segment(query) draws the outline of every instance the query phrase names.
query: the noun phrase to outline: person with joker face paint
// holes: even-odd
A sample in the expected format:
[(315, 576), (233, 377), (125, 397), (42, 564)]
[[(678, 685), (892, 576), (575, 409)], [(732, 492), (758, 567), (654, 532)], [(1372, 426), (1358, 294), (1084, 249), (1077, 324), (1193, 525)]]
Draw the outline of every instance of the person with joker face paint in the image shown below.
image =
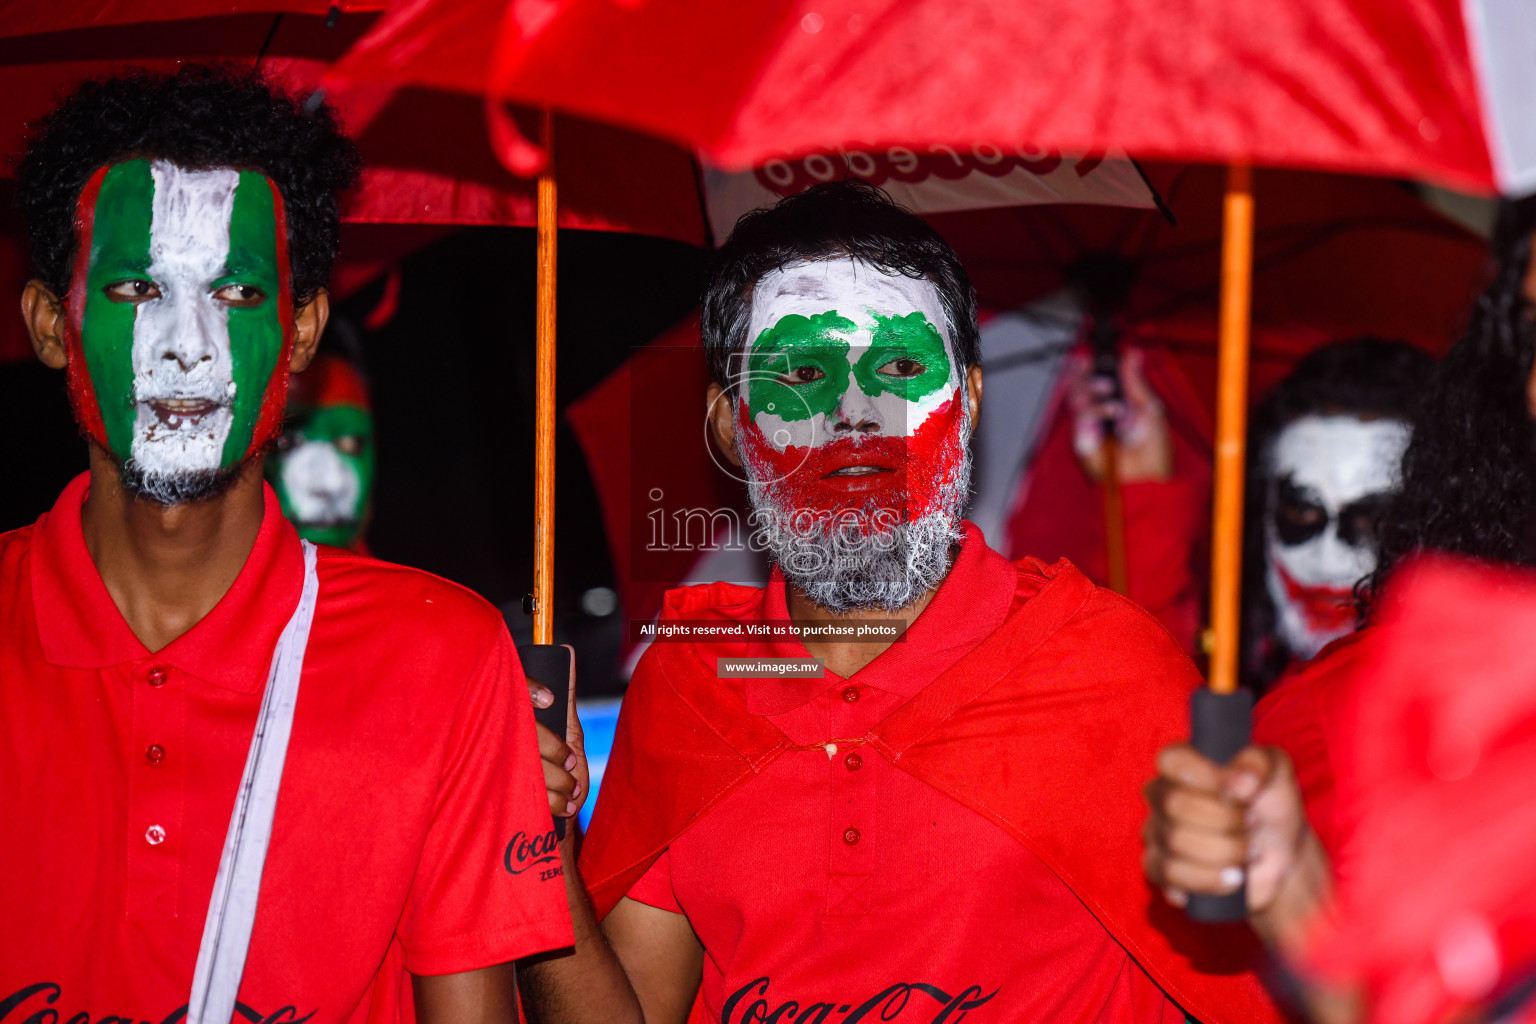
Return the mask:
[[(1005, 561), (963, 517), (970, 471), (968, 444), (983, 396), (975, 297), (956, 255), (932, 229), (870, 186), (853, 181), (822, 185), (743, 218), (720, 251), (706, 288), (701, 324), (713, 382), (704, 398), (711, 440), (745, 479), (759, 542), (777, 563), (766, 589), (718, 583), (670, 592), (661, 619), (681, 640), (653, 643), (636, 666), (579, 866), (571, 836), (558, 846), (578, 939), (571, 954), (544, 958), (519, 972), (530, 1018), (536, 1022), (746, 1021), (1144, 1020), (1279, 1021), (1278, 1013), (1241, 961), (1248, 948), (1222, 935), (1224, 973), (1202, 974), (1189, 959), (1216, 952), (1209, 934), (1179, 921), (1152, 923), (1134, 867), (1138, 800), (1103, 781), (1131, 772), (1187, 729), (1187, 698), (1200, 680), (1188, 658), (1146, 612), (1091, 583), (1067, 562)], [(581, 769), (582, 751), (541, 730), (546, 775)], [(781, 677), (775, 667), (809, 660), (803, 676)], [(764, 634), (788, 623), (807, 630), (797, 637)], [(841, 639), (865, 629), (875, 640)]]
[(1278, 613), (1278, 634), (1298, 660), (1309, 660), (1328, 643), (1354, 628), (1354, 587), (1374, 566), (1373, 529), (1396, 482), (1396, 470), (1409, 436), (1407, 424), (1397, 420), (1364, 420), (1348, 415), (1303, 417), (1283, 428), (1271, 451), (1272, 513), (1266, 524), (1266, 586)]
[(1249, 491), (1253, 520), (1249, 528), (1249, 564), (1254, 566), (1246, 584), (1246, 662), (1251, 681), (1268, 688), (1318, 654), (1326, 645), (1354, 631), (1358, 620), (1354, 588), (1377, 566), (1377, 532), (1398, 485), (1402, 454), (1409, 440), (1411, 410), (1431, 378), (1433, 359), (1405, 343), (1366, 338), (1329, 345), (1310, 354), (1267, 396), (1254, 415)]
[(363, 534), (369, 512), (374, 477), (373, 420), (366, 384), (354, 366), (338, 356), (320, 355), (305, 372), (292, 378), (284, 431), (268, 461), (268, 475), (285, 514), (305, 540), (364, 551)]
[[(1304, 357), (1255, 409), (1250, 434), (1244, 584), (1244, 669), (1246, 682), (1263, 692), (1356, 626), (1355, 586), (1376, 566), (1376, 528), (1395, 490), (1400, 456), (1407, 441), (1409, 412), (1430, 378), (1434, 363), (1427, 354), (1403, 342), (1363, 338), (1327, 344)], [(1122, 480), (1125, 486), (1131, 592), (1177, 593), (1166, 582), (1188, 577), (1203, 535), (1187, 509), (1192, 497), (1202, 508), (1209, 506), (1208, 481), (1198, 478), (1189, 452), (1176, 453), (1162, 401), (1143, 375), (1144, 355), (1132, 349), (1121, 361), (1126, 399), (1113, 402), (1091, 396), (1087, 362), (1069, 368), (1069, 408), (1078, 455), (1088, 478), (1097, 476), (1099, 421), (1111, 416), (1120, 422)], [(1044, 534), (1072, 557), (1086, 546), (1053, 537), (1048, 519), (1054, 478), (1038, 473), (1030, 484), (1026, 537)], [(1059, 468), (1063, 462), (1052, 450), (1042, 461)], [(1164, 616), (1171, 629), (1191, 618)], [(1146, 467), (1159, 467), (1166, 481), (1156, 480)], [(1082, 537), (1068, 525), (1062, 536)], [(1049, 444), (1060, 445), (1059, 428)]]
[(428, 575), (302, 541), (262, 476), (264, 453), (280, 432), (290, 376), (310, 364), (329, 315), (324, 281), (336, 254), (338, 196), (357, 176), (357, 154), (325, 106), (310, 108), (251, 74), (189, 65), (168, 77), (134, 73), (83, 85), (39, 125), (17, 170), (37, 270), (20, 303), (38, 357), (64, 374), (91, 463), (35, 525), (0, 536), (0, 916), (0, 1015), (59, 1012), (221, 1024), (233, 1015), (294, 1016), (320, 1024), (400, 1021), (410, 998), (420, 1021), (515, 1021), (513, 959), (571, 942), (563, 892), (537, 872), (518, 872), (516, 835), (535, 846), (553, 834), (517, 657), (499, 612), (477, 597)]

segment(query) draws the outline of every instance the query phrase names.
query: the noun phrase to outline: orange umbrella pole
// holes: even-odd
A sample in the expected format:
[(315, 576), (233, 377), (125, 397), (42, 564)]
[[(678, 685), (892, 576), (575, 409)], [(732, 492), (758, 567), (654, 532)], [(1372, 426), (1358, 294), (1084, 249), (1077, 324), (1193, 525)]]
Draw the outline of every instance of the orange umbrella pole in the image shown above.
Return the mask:
[(1104, 437), (1103, 445), (1104, 467), (1101, 480), (1108, 584), (1111, 589), (1123, 596), (1128, 594), (1127, 554), (1123, 495), (1118, 466), (1119, 444), (1116, 437), (1111, 434)]
[(1250, 315), (1252, 270), (1253, 207), (1250, 168), (1235, 164), (1229, 171), (1224, 213), (1220, 311), (1215, 476), (1209, 684), (1214, 693), (1229, 694), (1236, 691), (1238, 678), (1241, 572)]
[(550, 110), (543, 113), (541, 140), (547, 158), (537, 186), (537, 310), (536, 347), (533, 620), (534, 644), (553, 644), (553, 595), (556, 375), (556, 330), (557, 190), (555, 172), (553, 120)]
[[(1251, 732), (1251, 693), (1238, 690), (1240, 599), (1248, 361), (1253, 233), (1253, 205), (1250, 168), (1236, 165), (1230, 168), (1224, 210), (1219, 347), (1211, 613), (1209, 688), (1198, 689), (1192, 699), (1192, 743), (1197, 751), (1223, 765), (1248, 743)], [(1193, 919), (1211, 922), (1242, 921), (1247, 915), (1245, 886), (1226, 896), (1192, 894), (1186, 910)]]

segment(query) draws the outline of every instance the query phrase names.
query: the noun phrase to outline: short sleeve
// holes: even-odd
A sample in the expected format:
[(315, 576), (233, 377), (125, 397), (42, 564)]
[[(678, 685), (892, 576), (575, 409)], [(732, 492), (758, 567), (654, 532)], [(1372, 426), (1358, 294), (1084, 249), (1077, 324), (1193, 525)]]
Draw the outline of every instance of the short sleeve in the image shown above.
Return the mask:
[(407, 969), (418, 975), (463, 973), (574, 943), (559, 852), (556, 846), (524, 676), (506, 628), (499, 625), (496, 639), (469, 678), (462, 682), (432, 814), (411, 891), (398, 930)]
[(631, 899), (649, 906), (674, 913), (682, 914), (683, 910), (678, 903), (671, 883), (669, 851), (665, 849), (642, 877), (632, 886), (626, 895)]

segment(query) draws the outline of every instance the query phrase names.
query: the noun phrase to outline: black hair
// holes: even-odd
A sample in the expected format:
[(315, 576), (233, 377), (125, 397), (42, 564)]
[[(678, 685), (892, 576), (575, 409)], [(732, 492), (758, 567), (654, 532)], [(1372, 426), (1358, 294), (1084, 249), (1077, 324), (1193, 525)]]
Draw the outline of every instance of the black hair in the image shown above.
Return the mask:
[(1274, 682), (1295, 657), (1276, 636), (1277, 613), (1265, 582), (1264, 539), (1272, 491), (1272, 450), (1277, 437), (1288, 424), (1308, 415), (1349, 415), (1364, 419), (1392, 419), (1412, 423), (1417, 402), (1434, 374), (1435, 362), (1431, 356), (1406, 342), (1367, 337), (1330, 344), (1307, 354), (1256, 408), (1250, 430), (1247, 477), (1244, 602), (1246, 664), (1252, 680), (1261, 690)]
[(931, 282), (938, 290), (957, 355), (966, 368), (979, 362), (980, 342), (975, 292), (957, 256), (936, 230), (890, 198), (884, 191), (861, 180), (849, 179), (819, 184), (768, 207), (744, 214), (712, 261), (701, 302), (701, 330), (711, 375), (717, 384), (730, 385), (731, 359), (745, 348), (753, 287), (768, 273), (798, 263), (849, 256), (881, 270)]
[(76, 244), (76, 205), (83, 187), (98, 168), (136, 156), (166, 159), (188, 168), (231, 167), (262, 172), (276, 184), (285, 204), (293, 292), (298, 303), (309, 300), (324, 284), (337, 254), (339, 229), (338, 195), (355, 181), (361, 164), (355, 147), (342, 132), (331, 109), (322, 104), (311, 109), (249, 68), (188, 64), (172, 74), (130, 70), (110, 78), (84, 82), (47, 115), (32, 124), (28, 143), (17, 164), (18, 202), (29, 229), (36, 275), (59, 296), (67, 294)]
[(1526, 390), (1536, 352), (1531, 306), (1523, 291), (1532, 256), (1532, 233), (1536, 228), (1536, 197), (1501, 203), (1493, 237), (1491, 277), (1474, 306), (1467, 331), (1443, 360), (1414, 419), (1414, 432), (1403, 459), (1402, 486), (1379, 532), (1379, 565), (1361, 590), (1362, 605), (1368, 608), (1394, 570), (1416, 551), (1431, 550), (1520, 565), (1536, 564), (1531, 522), (1536, 508), (1536, 449)]

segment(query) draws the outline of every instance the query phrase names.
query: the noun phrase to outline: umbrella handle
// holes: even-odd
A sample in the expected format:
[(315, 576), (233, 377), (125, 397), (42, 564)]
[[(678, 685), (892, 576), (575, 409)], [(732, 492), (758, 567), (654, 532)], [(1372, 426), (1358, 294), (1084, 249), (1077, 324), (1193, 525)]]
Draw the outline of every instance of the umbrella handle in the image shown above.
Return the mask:
[(1125, 518), (1122, 485), (1119, 476), (1119, 441), (1112, 429), (1108, 429), (1113, 421), (1105, 420), (1106, 429), (1103, 435), (1102, 451), (1104, 461), (1100, 484), (1102, 489), (1107, 579), (1110, 589), (1123, 596), (1128, 596), (1128, 562)]
[(1224, 208), (1219, 346), (1212, 555), (1211, 626), (1208, 638), (1210, 689), (1227, 695), (1237, 690), (1246, 429), (1249, 334), (1252, 277), (1253, 205), (1250, 168), (1242, 164), (1230, 166)]
[[(1191, 704), (1192, 744), (1199, 753), (1220, 764), (1226, 764), (1249, 743), (1251, 732), (1252, 695), (1245, 689), (1223, 695), (1208, 688), (1201, 688), (1192, 693)], [(1246, 886), (1242, 885), (1235, 892), (1225, 895), (1190, 894), (1186, 910), (1190, 919), (1210, 923), (1241, 921), (1247, 919)]]
[[(1209, 687), (1196, 691), (1191, 701), (1192, 743), (1197, 751), (1223, 765), (1248, 743), (1251, 731), (1251, 694), (1237, 689), (1249, 334), (1252, 273), (1253, 206), (1250, 169), (1242, 164), (1230, 166), (1224, 205), (1214, 511)], [(1192, 920), (1208, 922), (1238, 921), (1247, 918), (1245, 886), (1226, 896), (1191, 894), (1186, 910)]]
[(541, 135), (546, 160), (537, 185), (537, 269), (534, 526), (533, 619), (534, 643), (544, 645), (553, 644), (553, 592), (556, 372), (556, 335), (557, 199), (552, 112), (544, 110)]
[[(534, 708), (534, 719), (562, 739), (567, 736), (569, 702), (571, 682), (575, 673), (573, 648), (563, 645), (523, 645), (517, 649), (527, 677), (536, 680), (552, 692), (553, 700), (548, 708)], [(553, 827), (558, 839), (564, 839), (567, 819), (553, 818)]]
[[(1119, 440), (1116, 421), (1110, 416), (1101, 420), (1103, 467), (1100, 483), (1102, 495), (1107, 581), (1110, 588), (1122, 596), (1128, 595), (1128, 564), (1122, 483), (1119, 474)], [(1123, 396), (1119, 369), (1118, 328), (1105, 312), (1095, 315), (1090, 337), (1092, 345), (1093, 373), (1095, 377), (1109, 381), (1113, 388), (1108, 397), (1117, 400)]]

